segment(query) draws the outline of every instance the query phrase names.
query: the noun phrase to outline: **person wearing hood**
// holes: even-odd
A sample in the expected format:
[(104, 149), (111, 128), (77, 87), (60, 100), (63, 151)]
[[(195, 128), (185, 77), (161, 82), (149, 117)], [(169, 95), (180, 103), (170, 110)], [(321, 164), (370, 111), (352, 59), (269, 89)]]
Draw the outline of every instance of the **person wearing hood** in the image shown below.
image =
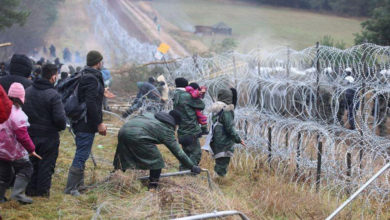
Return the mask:
[(1, 84), (7, 93), (12, 83), (17, 82), (22, 84), (25, 90), (26, 89), (32, 85), (32, 81), (27, 78), (30, 77), (33, 67), (32, 61), (26, 56), (26, 55), (14, 54), (11, 59), (10, 64), (10, 75), (5, 76), (0, 78), (0, 86)]
[(199, 174), (201, 170), (191, 160), (183, 151), (179, 146), (175, 138), (175, 131), (178, 124), (180, 124), (181, 118), (180, 113), (172, 109), (169, 113), (161, 112), (155, 114), (147, 113), (137, 116), (129, 120), (120, 130), (118, 136), (118, 143), (113, 163), (115, 170), (121, 169), (123, 172), (128, 169), (133, 169), (150, 170), (149, 184), (149, 188), (153, 188), (157, 187), (161, 171), (165, 166), (163, 158), (159, 150), (156, 145), (160, 144), (164, 144), (177, 159), (183, 164), (190, 168), (192, 172)]
[(137, 82), (138, 92), (136, 97), (131, 106), (131, 107), (122, 114), (122, 117), (125, 118), (132, 114), (135, 111), (139, 109), (143, 105), (145, 100), (148, 99), (157, 103), (161, 101), (161, 94), (153, 84), (154, 82), (154, 78), (153, 81), (149, 80), (148, 82)]
[(212, 121), (213, 125), (211, 131), (213, 136), (212, 137), (210, 144), (212, 151), (213, 158), (215, 159), (215, 165), (214, 170), (218, 175), (222, 177), (226, 176), (229, 163), (230, 163), (230, 159), (233, 155), (234, 151), (233, 144), (241, 144), (244, 146), (246, 146), (244, 142), (237, 133), (235, 129), (234, 116), (234, 111), (237, 101), (237, 93), (235, 89), (231, 88), (232, 89), (222, 89), (218, 91), (218, 101), (214, 103), (211, 108), (212, 116)]
[(31, 87), (26, 90), (26, 99), (24, 107), (25, 112), (29, 118), (29, 122), (31, 125), (28, 130), (29, 133), (36, 147), (37, 153), (43, 157), (42, 161), (35, 158), (31, 158), (34, 170), (31, 180), (27, 188), (26, 194), (30, 196), (42, 196), (49, 197), (50, 195), (51, 181), (59, 151), (60, 140), (59, 131), (66, 129), (66, 118), (60, 94), (55, 90), (54, 85), (57, 79), (58, 73), (57, 65), (52, 64), (45, 64), (42, 68), (41, 78), (36, 79)]
[(64, 193), (76, 196), (80, 195), (79, 189), (83, 188), (84, 182), (84, 176), (85, 164), (90, 155), (96, 132), (104, 136), (106, 135), (107, 128), (103, 121), (103, 113), (102, 109), (104, 92), (104, 84), (101, 70), (103, 66), (103, 57), (100, 52), (92, 50), (87, 55), (87, 66), (80, 72), (83, 74), (80, 80), (78, 88), (78, 96), (80, 103), (86, 103), (86, 117), (76, 122), (72, 123), (72, 128), (75, 133), (76, 149), (75, 155), (71, 167), (70, 166), (66, 187)]
[[(190, 93), (187, 92), (185, 88), (188, 86), (188, 81), (184, 78), (176, 78), (175, 80), (176, 88), (173, 99), (173, 109), (179, 111), (183, 119), (179, 125), (178, 134), (179, 142), (182, 146), (183, 150), (192, 161), (196, 165), (198, 165), (201, 159), (202, 152), (200, 146), (199, 138), (201, 137), (202, 133), (201, 128), (198, 123), (198, 118), (195, 110), (204, 110), (205, 106), (204, 102), (200, 99), (193, 99)], [(185, 164), (181, 164), (179, 169), (189, 169)]]

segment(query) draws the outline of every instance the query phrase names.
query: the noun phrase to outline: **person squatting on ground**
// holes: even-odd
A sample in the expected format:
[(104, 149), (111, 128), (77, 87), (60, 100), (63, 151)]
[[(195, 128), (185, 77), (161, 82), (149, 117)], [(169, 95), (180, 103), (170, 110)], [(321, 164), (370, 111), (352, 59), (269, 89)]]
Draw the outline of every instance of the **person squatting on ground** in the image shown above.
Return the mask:
[(161, 169), (165, 167), (163, 158), (156, 144), (164, 144), (181, 163), (190, 168), (192, 172), (199, 174), (201, 170), (198, 166), (195, 165), (179, 146), (175, 138), (175, 131), (177, 126), (181, 120), (180, 113), (174, 110), (168, 113), (160, 112), (155, 114), (147, 113), (137, 116), (129, 120), (120, 130), (118, 136), (118, 143), (113, 163), (115, 170), (121, 169), (123, 172), (128, 169), (135, 169), (150, 170), (149, 188), (156, 188), (158, 184), (161, 172)]
[[(196, 114), (196, 110), (203, 110), (205, 106), (204, 102), (200, 99), (193, 99), (189, 93), (185, 89), (188, 85), (188, 81), (184, 78), (175, 78), (176, 89), (174, 93), (173, 102), (173, 106), (174, 110), (180, 112), (182, 119), (180, 125), (179, 123), (178, 136), (179, 142), (182, 146), (183, 150), (192, 161), (196, 165), (198, 165), (201, 159), (201, 154), (202, 154), (200, 146), (199, 139), (202, 135), (202, 131), (198, 123), (198, 119)], [(181, 170), (191, 168), (181, 163), (180, 168)]]
[(33, 172), (33, 168), (28, 156), (29, 154), (38, 158), (41, 159), (41, 157), (35, 153), (35, 147), (28, 133), (27, 128), (29, 125), (27, 115), (22, 111), (21, 106), (23, 105), (25, 98), (25, 91), (22, 84), (18, 83), (13, 83), (9, 89), (8, 96), (13, 103), (11, 113), (7, 121), (0, 124), (0, 139), (2, 140), (0, 143), (0, 202), (6, 202), (5, 193), (10, 184), (13, 179), (14, 175), (16, 175), (13, 189), (11, 194), (11, 198), (25, 204), (31, 204), (33, 200), (25, 196), (25, 190)]
[(55, 90), (54, 85), (57, 79), (58, 74), (56, 65), (52, 64), (45, 64), (42, 68), (41, 78), (36, 79), (31, 87), (26, 90), (26, 100), (23, 108), (29, 119), (30, 126), (28, 131), (32, 140), (36, 147), (36, 152), (44, 159), (40, 160), (35, 158), (31, 158), (34, 170), (31, 180), (27, 188), (26, 194), (29, 196), (50, 196), (51, 180), (53, 175), (59, 151), (60, 140), (59, 131), (66, 129), (66, 118), (63, 103), (62, 105), (60, 94)]
[[(132, 104), (130, 108), (123, 113), (122, 117), (125, 118), (132, 114), (135, 111), (142, 107), (142, 106), (146, 100), (147, 99), (148, 99), (156, 103), (160, 103), (162, 101), (160, 92), (158, 90), (155, 86), (154, 84), (155, 82), (154, 78), (150, 77), (148, 81), (149, 82), (137, 82), (138, 91), (137, 95)], [(156, 109), (147, 109), (157, 112), (161, 110), (160, 108)]]
[(32, 85), (32, 81), (28, 79), (30, 77), (33, 67), (31, 60), (27, 57), (28, 56), (18, 54), (14, 54), (11, 59), (10, 64), (10, 75), (7, 75), (0, 78), (0, 85), (2, 85), (5, 91), (8, 92), (10, 85), (15, 82), (21, 83), (25, 89)]
[[(189, 86), (188, 86), (185, 88), (187, 92), (191, 94), (192, 98), (197, 99), (203, 99), (207, 90), (208, 89), (204, 86), (201, 86), (201, 87), (196, 83), (190, 83)], [(204, 115), (200, 109), (195, 109), (196, 114), (198, 121), (198, 122), (201, 126), (202, 132), (202, 134), (208, 134), (207, 123), (207, 116)]]
[(76, 135), (75, 139), (76, 143), (76, 152), (71, 166), (69, 170), (68, 178), (65, 190), (65, 194), (70, 194), (76, 196), (80, 195), (79, 189), (82, 189), (84, 184), (84, 174), (85, 164), (90, 155), (96, 131), (101, 135), (105, 136), (107, 128), (103, 121), (102, 109), (104, 92), (104, 84), (101, 71), (103, 64), (103, 56), (97, 51), (90, 51), (87, 55), (87, 66), (82, 72), (83, 75), (78, 86), (78, 97), (81, 103), (85, 102), (86, 106), (86, 117), (72, 124), (72, 128)]
[(235, 89), (231, 88), (232, 89), (222, 89), (218, 91), (218, 101), (214, 103), (211, 108), (212, 114), (212, 119), (213, 125), (210, 132), (212, 132), (212, 138), (210, 144), (210, 146), (213, 152), (213, 157), (215, 160), (215, 165), (214, 169), (217, 174), (222, 177), (226, 175), (230, 159), (233, 155), (234, 151), (233, 145), (241, 143), (244, 147), (245, 144), (236, 131), (234, 125), (234, 111), (237, 101), (237, 93)]

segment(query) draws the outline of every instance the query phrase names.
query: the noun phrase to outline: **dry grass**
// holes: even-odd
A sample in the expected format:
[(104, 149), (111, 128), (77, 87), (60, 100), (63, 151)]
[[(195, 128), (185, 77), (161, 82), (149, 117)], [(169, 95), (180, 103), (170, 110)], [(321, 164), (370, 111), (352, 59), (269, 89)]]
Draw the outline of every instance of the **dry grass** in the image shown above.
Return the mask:
[[(126, 171), (126, 173), (116, 172), (108, 178), (112, 169), (112, 161), (117, 141), (115, 136), (97, 137), (94, 146), (93, 151), (98, 163), (98, 167), (94, 168), (91, 161), (87, 161), (86, 183), (94, 186), (81, 197), (73, 197), (62, 193), (66, 183), (67, 171), (72, 160), (75, 148), (72, 138), (68, 132), (64, 132), (61, 136), (60, 154), (54, 176), (50, 199), (36, 198), (34, 204), (22, 206), (15, 202), (8, 202), (1, 205), (0, 212), (4, 219), (90, 219), (99, 216), (103, 219), (115, 218), (120, 219), (158, 219), (199, 213), (203, 211), (232, 209), (242, 211), (252, 219), (324, 219), (341, 201), (330, 193), (325, 191), (317, 194), (306, 188), (290, 182), (285, 178), (277, 175), (260, 161), (250, 161), (239, 166), (236, 160), (240, 158), (239, 153), (231, 165), (228, 176), (224, 178), (215, 177), (212, 170), (214, 161), (206, 154), (203, 155), (201, 166), (211, 171), (216, 190), (212, 191), (208, 190), (205, 176), (171, 178), (162, 180), (161, 190), (148, 192), (145, 183), (135, 180), (137, 176), (149, 174), (145, 172)], [(373, 210), (365, 208), (361, 201), (357, 200), (352, 206), (342, 212), (340, 219), (353, 219), (360, 218), (363, 210), (365, 219), (375, 219), (375, 205)], [(167, 168), (163, 172), (177, 171), (178, 162), (164, 146), (158, 146), (163, 153)], [(378, 218), (386, 218), (385, 213)], [(115, 124), (113, 120), (109, 120), (110, 123)], [(103, 149), (96, 146), (102, 145)]]

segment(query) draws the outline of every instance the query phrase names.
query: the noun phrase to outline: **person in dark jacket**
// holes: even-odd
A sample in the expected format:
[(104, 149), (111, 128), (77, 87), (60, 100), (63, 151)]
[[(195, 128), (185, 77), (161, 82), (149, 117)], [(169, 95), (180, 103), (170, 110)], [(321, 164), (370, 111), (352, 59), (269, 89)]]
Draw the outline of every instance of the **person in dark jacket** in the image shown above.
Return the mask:
[(7, 94), (11, 84), (15, 82), (21, 83), (26, 90), (32, 83), (33, 82), (27, 78), (30, 77), (31, 71), (32, 73), (33, 66), (31, 61), (26, 55), (14, 54), (11, 59), (10, 66), (10, 75), (5, 76), (0, 78), (0, 85), (2, 85)]
[(28, 130), (29, 134), (33, 141), (36, 147), (36, 152), (44, 158), (41, 160), (34, 158), (30, 158), (34, 168), (33, 175), (27, 189), (26, 194), (30, 196), (43, 196), (50, 197), (51, 180), (55, 167), (58, 155), (60, 142), (59, 131), (66, 129), (66, 118), (63, 105), (60, 96), (54, 88), (54, 84), (58, 75), (57, 72), (58, 70), (55, 64), (45, 64), (42, 68), (41, 78), (36, 79), (31, 87), (26, 90), (26, 99), (24, 107), (25, 112), (29, 118), (30, 126)]
[(0, 65), (0, 77), (7, 75), (5, 63), (3, 62), (1, 62)]
[(159, 180), (162, 168), (165, 166), (163, 158), (156, 144), (164, 144), (180, 162), (184, 164), (191, 169), (192, 172), (200, 174), (200, 168), (194, 165), (190, 158), (186, 155), (180, 147), (175, 138), (175, 131), (177, 126), (181, 120), (180, 112), (173, 110), (169, 113), (161, 112), (154, 114), (148, 113), (132, 118), (120, 129), (118, 137), (118, 143), (116, 153), (114, 159), (114, 169), (124, 171), (128, 169), (135, 169), (150, 170), (149, 184), (149, 188), (156, 188)]
[[(173, 108), (179, 112), (180, 112), (182, 119), (179, 125), (178, 134), (179, 142), (182, 146), (183, 150), (191, 159), (195, 165), (198, 165), (201, 159), (201, 151), (199, 139), (201, 136), (202, 132), (201, 128), (198, 123), (196, 112), (197, 109), (202, 110), (206, 107), (204, 103), (201, 99), (193, 99), (191, 95), (187, 91), (186, 93), (185, 87), (188, 86), (188, 81), (182, 77), (175, 79), (176, 88), (173, 99)], [(189, 168), (185, 164), (181, 164), (180, 167), (181, 170)]]
[(137, 95), (132, 104), (130, 108), (123, 113), (122, 117), (125, 118), (132, 114), (133, 112), (138, 110), (144, 103), (146, 99), (148, 99), (154, 102), (159, 103), (161, 100), (161, 95), (160, 93), (154, 85), (149, 81), (147, 82), (137, 82), (138, 91)]
[(103, 122), (102, 108), (104, 92), (104, 84), (102, 74), (100, 71), (103, 66), (103, 56), (97, 51), (90, 51), (87, 55), (87, 65), (81, 72), (82, 76), (78, 88), (78, 96), (80, 103), (85, 102), (86, 104), (86, 117), (73, 124), (72, 122), (72, 128), (76, 135), (76, 153), (69, 171), (67, 183), (65, 190), (65, 194), (70, 194), (76, 196), (80, 195), (79, 188), (83, 186), (85, 163), (90, 155), (96, 131), (101, 135), (105, 136), (107, 129)]
[(56, 57), (56, 49), (54, 45), (52, 44), (49, 48), (51, 57)]

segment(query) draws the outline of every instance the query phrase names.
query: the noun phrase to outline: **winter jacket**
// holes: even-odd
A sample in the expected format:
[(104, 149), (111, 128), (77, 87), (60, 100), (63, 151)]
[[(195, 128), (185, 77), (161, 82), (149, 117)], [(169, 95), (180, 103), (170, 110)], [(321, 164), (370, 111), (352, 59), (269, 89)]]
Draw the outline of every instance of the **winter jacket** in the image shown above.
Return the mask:
[(21, 108), (17, 108), (13, 104), (11, 114), (8, 120), (0, 125), (0, 160), (12, 161), (20, 159), (35, 151), (35, 147), (27, 131), (27, 127), (29, 126), (28, 119), (27, 115), (23, 112)]
[(46, 79), (38, 79), (34, 81), (33, 85), (26, 90), (26, 94), (25, 103), (23, 109), (29, 118), (29, 122), (31, 125), (28, 130), (31, 136), (42, 136), (59, 137), (58, 131), (64, 130), (66, 127), (66, 118), (63, 105), (61, 101), (61, 98), (57, 91), (55, 90), (53, 85)]
[(96, 133), (98, 130), (98, 125), (102, 123), (103, 119), (102, 107), (103, 103), (104, 91), (104, 84), (101, 72), (97, 70), (90, 67), (86, 67), (83, 71), (83, 75), (80, 81), (78, 89), (78, 95), (80, 103), (85, 102), (87, 110), (87, 115), (85, 119), (81, 120), (74, 124), (72, 126), (75, 132)]
[(213, 132), (213, 136), (210, 145), (212, 149), (214, 154), (214, 158), (229, 157), (233, 156), (234, 149), (233, 146), (236, 143), (241, 143), (241, 138), (237, 133), (235, 129), (234, 116), (234, 105), (232, 104), (228, 105), (220, 101), (218, 101), (212, 105), (211, 111), (213, 116), (212, 117), (213, 124), (215, 125)]
[(11, 113), (12, 105), (12, 101), (10, 100), (9, 99), (6, 92), (4, 90), (2, 86), (0, 86), (0, 123), (2, 123), (6, 121), (9, 117)]
[(26, 89), (32, 85), (32, 81), (27, 78), (23, 76), (15, 75), (6, 75), (8, 76), (1, 77), (0, 80), (0, 85), (3, 86), (4, 90), (8, 93), (9, 87), (10, 87), (12, 83), (17, 82), (22, 84), (25, 89)]
[(179, 126), (178, 133), (179, 137), (188, 135), (197, 136), (201, 135), (201, 129), (198, 123), (197, 119), (196, 110), (202, 110), (206, 107), (203, 101), (199, 99), (193, 99), (190, 94), (186, 92), (184, 88), (179, 88), (175, 90), (173, 101), (173, 108), (181, 113), (182, 120)]
[(140, 98), (146, 95), (147, 97), (147, 98), (158, 101), (161, 99), (161, 95), (160, 93), (155, 86), (148, 82), (137, 82), (137, 86), (139, 90), (138, 95), (137, 93), (137, 98)]
[(179, 161), (189, 167), (193, 166), (192, 162), (176, 142), (175, 135), (174, 119), (167, 113), (160, 112), (155, 115), (148, 113), (132, 118), (120, 129), (118, 137), (118, 144), (114, 160), (114, 165), (115, 169), (120, 169), (124, 171), (127, 169), (147, 169), (151, 170), (164, 168), (164, 162), (161, 153), (155, 144), (164, 144), (174, 155)]

